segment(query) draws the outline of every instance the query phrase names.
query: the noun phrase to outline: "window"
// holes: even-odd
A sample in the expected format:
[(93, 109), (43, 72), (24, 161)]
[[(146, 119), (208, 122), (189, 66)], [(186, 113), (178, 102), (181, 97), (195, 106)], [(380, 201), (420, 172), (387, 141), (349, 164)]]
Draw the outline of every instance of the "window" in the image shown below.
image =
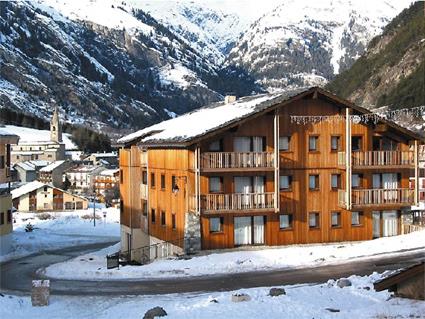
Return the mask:
[(340, 140), (340, 136), (331, 136), (331, 150), (333, 151), (337, 151), (341, 149)]
[(211, 233), (223, 232), (223, 228), (224, 218), (223, 217), (213, 217), (209, 219), (209, 229)]
[(172, 229), (175, 230), (176, 228), (176, 215), (174, 214), (172, 214)]
[(352, 226), (359, 226), (363, 224), (363, 212), (352, 212), (351, 218), (351, 222)]
[(292, 227), (293, 218), (292, 214), (284, 214), (279, 216), (280, 225), (280, 229), (291, 229)]
[(142, 200), (141, 202), (142, 206), (142, 212), (143, 216), (147, 216), (148, 210), (148, 205), (146, 200)]
[(209, 151), (216, 152), (222, 151), (222, 140), (220, 139), (221, 140), (217, 140), (211, 143), (210, 143), (209, 147)]
[(177, 183), (176, 176), (172, 175), (171, 184), (171, 188), (173, 191), (176, 185), (177, 187)]
[(339, 212), (331, 212), (331, 227), (341, 227), (341, 213)]
[(0, 156), (0, 169), (4, 169), (5, 167), (5, 158), (2, 154), (2, 156)]
[(317, 212), (313, 212), (309, 213), (309, 228), (319, 228), (319, 213)]
[(165, 188), (165, 175), (163, 174), (161, 174), (161, 189), (164, 190)]
[(4, 212), (1, 212), (0, 215), (0, 225), (3, 225), (5, 221), (4, 220)]
[(161, 211), (161, 224), (162, 226), (166, 226), (166, 215), (165, 211)]
[(352, 136), (352, 151), (361, 151), (362, 147), (362, 137), (360, 136)]
[(284, 176), (280, 176), (280, 190), (290, 190), (292, 187), (292, 176), (286, 175), (282, 175)]
[(222, 191), (222, 178), (220, 177), (210, 177), (209, 180), (209, 192), (212, 193), (218, 193)]
[(147, 171), (142, 171), (142, 184), (146, 185), (147, 183)]
[(13, 211), (9, 210), (7, 212), (7, 221), (8, 223), (12, 223), (12, 212)]
[(290, 136), (282, 136), (280, 137), (279, 138), (279, 150), (284, 151), (289, 151), (290, 149)]
[(155, 209), (151, 209), (151, 223), (153, 223), (153, 225), (156, 221), (156, 213)]
[(331, 189), (336, 190), (334, 189), (339, 189), (341, 186), (341, 175), (339, 174), (331, 174)]
[(318, 190), (319, 188), (319, 175), (309, 175), (309, 189), (312, 190)]
[(360, 174), (352, 174), (352, 188), (357, 188), (361, 187), (361, 185), (362, 175)]
[(320, 137), (316, 136), (309, 136), (309, 151), (317, 151), (318, 149), (318, 138)]
[(155, 186), (155, 173), (151, 173), (151, 188), (154, 188)]
[(48, 191), (48, 187), (46, 186), (44, 186), (44, 192), (47, 192)]
[(43, 205), (44, 209), (48, 209), (48, 203), (44, 203)]

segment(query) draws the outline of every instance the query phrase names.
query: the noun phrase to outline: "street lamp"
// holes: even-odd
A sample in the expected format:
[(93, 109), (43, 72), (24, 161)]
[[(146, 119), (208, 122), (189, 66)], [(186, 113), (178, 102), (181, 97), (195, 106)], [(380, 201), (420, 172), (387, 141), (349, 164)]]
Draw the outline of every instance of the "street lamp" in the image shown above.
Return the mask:
[(95, 212), (96, 208), (95, 206), (96, 204), (96, 188), (97, 187), (93, 186), (93, 218), (94, 228), (96, 225), (96, 210)]

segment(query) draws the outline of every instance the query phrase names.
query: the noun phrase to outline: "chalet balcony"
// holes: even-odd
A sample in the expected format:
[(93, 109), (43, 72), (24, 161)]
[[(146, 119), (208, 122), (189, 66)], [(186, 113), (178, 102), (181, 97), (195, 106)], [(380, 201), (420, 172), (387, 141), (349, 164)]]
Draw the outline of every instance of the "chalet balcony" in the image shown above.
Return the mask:
[[(414, 190), (407, 188), (397, 188), (395, 189), (353, 189), (351, 199), (352, 207), (355, 208), (369, 207), (392, 206), (409, 206), (414, 205)], [(341, 207), (346, 207), (346, 190), (338, 190), (338, 200)]]
[(246, 170), (273, 170), (274, 166), (274, 154), (271, 152), (208, 152), (202, 154), (201, 161), (201, 167), (203, 171), (216, 171), (239, 170), (239, 169)]
[[(352, 154), (352, 164), (351, 162), (353, 168), (359, 168), (368, 169), (381, 168), (385, 166), (385, 168), (409, 168), (414, 166), (414, 151), (367, 151), (363, 152), (359, 151), (353, 151)], [(338, 152), (338, 166), (346, 166), (346, 152)]]
[(274, 209), (275, 205), (274, 200), (274, 192), (269, 192), (267, 193), (243, 193), (221, 194), (209, 194), (201, 196), (201, 209), (205, 212), (212, 212), (235, 211), (255, 211), (270, 210)]

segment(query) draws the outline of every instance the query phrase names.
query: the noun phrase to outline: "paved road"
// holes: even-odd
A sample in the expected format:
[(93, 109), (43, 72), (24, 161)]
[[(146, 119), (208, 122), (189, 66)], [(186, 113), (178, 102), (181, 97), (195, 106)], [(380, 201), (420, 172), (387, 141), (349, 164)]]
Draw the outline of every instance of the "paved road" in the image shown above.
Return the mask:
[[(375, 271), (379, 272), (409, 266), (425, 259), (425, 248), (406, 251), (402, 254), (392, 255), (377, 255), (372, 258), (352, 260), (339, 264), (305, 268), (267, 271), (236, 274), (170, 279), (119, 281), (91, 281), (51, 279), (51, 293), (65, 295), (114, 295), (153, 294), (181, 293), (203, 291), (226, 291), (244, 288), (281, 285), (325, 282), (331, 278), (347, 277), (353, 274), (366, 275)], [(26, 294), (30, 291), (31, 280), (39, 277), (35, 273), (37, 269), (59, 262), (111, 245), (112, 243), (105, 244), (95, 244), (47, 252), (0, 265), (0, 289), (6, 291), (13, 291)]]

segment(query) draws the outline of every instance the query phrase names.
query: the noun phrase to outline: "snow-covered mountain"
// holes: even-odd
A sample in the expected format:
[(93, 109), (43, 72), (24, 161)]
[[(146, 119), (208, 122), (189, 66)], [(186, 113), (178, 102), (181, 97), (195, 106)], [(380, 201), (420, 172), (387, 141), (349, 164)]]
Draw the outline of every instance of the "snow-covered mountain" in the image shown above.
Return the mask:
[(0, 2), (0, 106), (23, 111), (43, 117), (50, 116), (52, 102), (60, 106), (62, 118), (69, 122), (89, 125), (99, 129), (104, 128), (132, 129), (140, 128), (220, 99), (228, 92), (244, 95), (289, 86), (323, 83), (348, 66), (363, 52), (369, 40), (381, 31), (383, 26), (404, 7), (408, 6), (411, 0), (375, 0), (368, 4), (363, 1), (323, 0), (305, 2), (297, 0), (268, 0), (261, 4), (253, 0), (199, 0), (195, 1), (127, 0), (34, 0), (34, 1)]
[(282, 0), (280, 5), (257, 20), (243, 35), (229, 54), (228, 63), (244, 68), (269, 90), (290, 86), (322, 85), (339, 73), (349, 67), (365, 50), (369, 41), (375, 36), (381, 33), (386, 24), (404, 8), (410, 4), (411, 0), (399, 0), (395, 1), (381, 0), (368, 1), (364, 0), (349, 1), (345, 0), (318, 0), (312, 1)]
[(232, 83), (245, 82), (246, 78), (218, 68), (190, 45), (187, 40), (172, 32), (143, 11), (127, 5), (121, 1), (110, 0), (94, 1), (40, 0), (29, 2), (1, 2), (0, 31), (0, 64), (0, 105), (44, 117), (49, 117), (54, 102), (60, 106), (62, 117), (68, 122), (90, 125), (99, 129), (103, 127), (124, 128), (142, 127), (169, 117), (169, 111), (179, 114), (222, 98), (220, 86), (228, 79)]

